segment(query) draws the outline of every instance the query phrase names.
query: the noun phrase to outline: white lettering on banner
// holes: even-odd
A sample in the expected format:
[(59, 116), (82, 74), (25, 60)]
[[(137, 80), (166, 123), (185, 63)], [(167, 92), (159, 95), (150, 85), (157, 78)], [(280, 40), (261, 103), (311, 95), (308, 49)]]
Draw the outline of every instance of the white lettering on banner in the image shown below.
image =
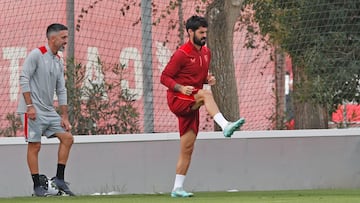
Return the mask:
[(162, 42), (156, 42), (156, 46), (157, 50), (156, 51), (156, 55), (158, 59), (159, 63), (159, 68), (160, 72), (162, 72), (167, 64), (170, 58), (172, 53), (171, 52)]
[[(105, 86), (104, 75), (102, 70), (102, 66), (99, 62), (100, 57), (99, 56), (98, 49), (95, 47), (88, 47), (87, 54), (87, 61), (85, 75), (82, 87), (90, 91), (93, 87), (93, 85)], [(103, 95), (102, 99), (106, 100), (109, 98), (108, 97), (106, 92), (104, 88), (102, 94)], [(83, 94), (82, 95), (81, 99), (89, 99), (89, 95)]]
[(127, 47), (122, 50), (120, 54), (120, 64), (124, 66), (124, 68), (128, 68), (129, 66), (129, 62), (130, 60), (134, 60), (134, 66), (135, 88), (129, 88), (129, 82), (126, 80), (122, 79), (121, 82), (121, 88), (126, 91), (132, 95), (134, 95), (133, 100), (138, 100), (142, 97), (143, 93), (143, 73), (142, 68), (141, 55), (137, 49), (133, 47)]
[(9, 65), (10, 73), (10, 81), (9, 79), (10, 86), (10, 90), (9, 88), (10, 94), (9, 93), (10, 98), (10, 101), (16, 101), (18, 96), (19, 88), (19, 69), (20, 71), (19, 59), (25, 58), (26, 56), (26, 47), (5, 47), (1, 50), (3, 50), (3, 59), (10, 60), (10, 67)]

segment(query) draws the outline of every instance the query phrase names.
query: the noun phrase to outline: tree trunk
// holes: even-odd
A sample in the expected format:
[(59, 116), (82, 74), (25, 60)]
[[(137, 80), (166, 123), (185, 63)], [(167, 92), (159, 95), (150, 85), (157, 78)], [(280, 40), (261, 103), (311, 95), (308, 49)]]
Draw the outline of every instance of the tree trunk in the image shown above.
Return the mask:
[[(206, 16), (209, 22), (208, 35), (208, 45), (212, 52), (212, 58), (210, 72), (213, 73), (216, 79), (216, 84), (212, 88), (212, 92), (221, 112), (223, 113), (224, 117), (231, 121), (239, 119), (239, 104), (235, 74), (233, 55), (233, 37), (234, 27), (240, 13), (243, 0), (233, 0), (231, 1), (215, 0), (207, 7)], [(215, 130), (219, 130), (219, 126), (215, 125)]]
[(279, 130), (284, 129), (285, 109), (285, 55), (277, 46), (275, 49), (275, 96), (276, 100), (275, 117), (275, 123), (274, 129)]
[[(294, 79), (293, 77), (294, 87), (293, 85), (295, 95), (294, 100), (295, 125), (295, 129), (328, 129), (328, 115), (326, 106), (321, 105), (319, 104), (315, 104), (307, 99), (304, 99), (307, 92), (308, 87), (306, 84), (310, 82), (307, 78), (305, 72), (304, 68), (294, 67), (293, 70)], [(297, 96), (302, 94), (302, 97)]]
[(295, 129), (326, 129), (328, 128), (327, 117), (327, 110), (319, 105), (315, 105), (309, 102), (305, 102), (301, 103), (295, 103)]
[(183, 21), (184, 23), (183, 8), (183, 0), (178, 0), (178, 15), (179, 27), (178, 32), (179, 30), (179, 36), (180, 42), (179, 40), (179, 45), (180, 47), (183, 43), (184, 45), (184, 33), (185, 27)]

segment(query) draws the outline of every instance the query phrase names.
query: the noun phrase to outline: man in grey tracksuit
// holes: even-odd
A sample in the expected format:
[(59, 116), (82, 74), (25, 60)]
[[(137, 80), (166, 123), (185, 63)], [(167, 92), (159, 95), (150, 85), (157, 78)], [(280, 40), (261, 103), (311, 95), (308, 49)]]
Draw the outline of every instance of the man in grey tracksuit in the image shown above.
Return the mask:
[[(28, 165), (34, 184), (34, 195), (39, 196), (49, 196), (48, 191), (40, 183), (39, 175), (38, 156), (41, 145), (41, 136), (43, 135), (49, 138), (53, 137), (57, 137), (60, 141), (58, 153), (58, 160), (56, 176), (52, 180), (62, 192), (68, 195), (75, 195), (70, 190), (64, 180), (64, 174), (65, 168), (73, 141), (73, 136), (70, 131), (71, 127), (68, 117), (67, 106), (67, 91), (65, 86), (64, 71), (64, 65), (62, 60), (57, 51), (62, 51), (67, 43), (68, 35), (68, 28), (64, 25), (55, 23), (48, 26), (46, 34), (48, 41), (47, 45), (32, 50), (26, 58), (20, 76), (20, 82), (21, 90), (19, 103), (17, 111), (20, 114), (24, 128), (25, 139), (28, 143), (27, 158)], [(56, 112), (54, 105), (54, 97), (55, 91), (58, 98), (58, 105), (60, 106), (61, 116)]]

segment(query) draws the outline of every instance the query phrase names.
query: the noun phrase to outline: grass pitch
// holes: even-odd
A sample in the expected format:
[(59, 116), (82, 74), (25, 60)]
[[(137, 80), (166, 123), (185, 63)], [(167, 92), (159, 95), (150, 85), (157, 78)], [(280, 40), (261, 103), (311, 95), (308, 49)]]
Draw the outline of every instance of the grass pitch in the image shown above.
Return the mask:
[(0, 203), (65, 203), (134, 203), (176, 203), (180, 202), (193, 203), (360, 203), (360, 189), (358, 190), (313, 190), (291, 191), (270, 191), (258, 192), (260, 191), (252, 192), (197, 192), (194, 197), (188, 198), (171, 198), (169, 194), (143, 195), (118, 195), (96, 196), (57, 197), (46, 197), (42, 198), (36, 197), (26, 197), (4, 198), (0, 198)]

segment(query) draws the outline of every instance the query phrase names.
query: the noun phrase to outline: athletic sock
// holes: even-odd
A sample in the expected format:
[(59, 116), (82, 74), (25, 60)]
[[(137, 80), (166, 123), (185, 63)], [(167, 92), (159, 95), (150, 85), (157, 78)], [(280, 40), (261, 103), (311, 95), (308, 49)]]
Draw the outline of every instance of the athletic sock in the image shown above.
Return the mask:
[(215, 121), (222, 129), (223, 131), (224, 129), (227, 125), (229, 123), (224, 117), (222, 114), (223, 113), (218, 112), (220, 113), (215, 114), (215, 116), (213, 117)]
[(57, 167), (57, 171), (56, 176), (58, 179), (62, 179), (63, 181), (64, 177), (65, 165), (63, 164), (58, 164)]
[(182, 188), (183, 186), (184, 181), (186, 176), (184, 175), (176, 174), (174, 186), (173, 191), (177, 188)]
[(31, 174), (34, 185), (34, 188), (40, 186), (40, 181), (39, 174)]

